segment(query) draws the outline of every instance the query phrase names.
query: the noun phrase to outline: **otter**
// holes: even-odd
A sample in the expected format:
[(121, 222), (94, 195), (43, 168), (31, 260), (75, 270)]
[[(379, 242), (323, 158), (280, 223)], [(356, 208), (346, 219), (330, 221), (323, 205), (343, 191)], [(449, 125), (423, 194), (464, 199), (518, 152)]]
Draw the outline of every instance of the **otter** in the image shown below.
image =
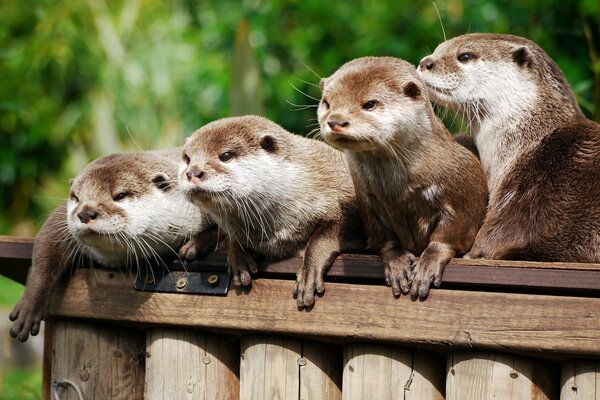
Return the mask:
[[(212, 231), (212, 224), (204, 214), (189, 202), (179, 190), (176, 181), (180, 149), (162, 151), (116, 154), (98, 159), (90, 163), (71, 181), (69, 198), (53, 211), (42, 226), (34, 241), (32, 265), (28, 272), (25, 291), (9, 317), (15, 323), (10, 331), (11, 336), (23, 341), (39, 332), (40, 324), (47, 311), (51, 294), (59, 279), (74, 263), (98, 263), (108, 267), (138, 267), (152, 259), (158, 260), (171, 253), (174, 257), (179, 246), (197, 232)], [(214, 246), (214, 242), (206, 240), (207, 250)]]
[(256, 257), (260, 255), (273, 258), (282, 258), (295, 255), (304, 250), (303, 260), (293, 291), (299, 308), (313, 306), (316, 294), (324, 293), (323, 274), (340, 252), (364, 250), (366, 244), (354, 189), (346, 164), (339, 153), (322, 142), (290, 133), (272, 121), (258, 116), (241, 116), (221, 119), (205, 125), (190, 136), (185, 142), (179, 174), (179, 184), (190, 200), (210, 216), (226, 234), (229, 240), (227, 260), (233, 284), (238, 287), (251, 285), (251, 274), (257, 272)]
[[(469, 250), (485, 214), (487, 198), (486, 185), (482, 169), (476, 157), (468, 150), (456, 142), (435, 114), (423, 85), (412, 65), (405, 61), (390, 57), (366, 57), (353, 60), (343, 65), (331, 76), (321, 80), (322, 97), (317, 112), (322, 135), (327, 143), (343, 151), (348, 162), (364, 218), (370, 246), (380, 252), (385, 266), (386, 283), (392, 286), (393, 295), (408, 294), (423, 299), (428, 296), (431, 284), (440, 287), (444, 267), (453, 257), (464, 254)], [(414, 255), (420, 255), (418, 262)]]
[(511, 35), (476, 33), (457, 37), (440, 44), (433, 53), (421, 60), (418, 70), (432, 99), (438, 104), (457, 111), (468, 122), (487, 177), (490, 200), (488, 212), (471, 250), (467, 256), (473, 258), (579, 262), (600, 262), (600, 151), (600, 125), (585, 118), (564, 75), (554, 61), (535, 43), (527, 39)]

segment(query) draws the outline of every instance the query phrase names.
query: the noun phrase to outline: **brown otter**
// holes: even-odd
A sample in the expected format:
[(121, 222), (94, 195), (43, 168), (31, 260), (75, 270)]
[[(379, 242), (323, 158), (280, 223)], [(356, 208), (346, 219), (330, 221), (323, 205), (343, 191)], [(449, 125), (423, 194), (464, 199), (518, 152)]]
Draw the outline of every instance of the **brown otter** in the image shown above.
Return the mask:
[(314, 303), (315, 292), (320, 294), (324, 292), (323, 274), (340, 252), (363, 250), (366, 246), (354, 190), (347, 167), (340, 153), (319, 141), (292, 134), (270, 120), (256, 116), (243, 116), (214, 121), (197, 130), (185, 143), (179, 177), (180, 186), (192, 201), (212, 217), (229, 238), (228, 261), (233, 284), (237, 286), (247, 286), (251, 284), (250, 272), (257, 272), (254, 253), (277, 258), (292, 256), (305, 249), (303, 262), (293, 291), (299, 307), (309, 306)]
[(584, 262), (600, 262), (600, 144), (600, 125), (584, 117), (564, 76), (554, 61), (534, 42), (517, 36), (492, 34), (467, 34), (444, 42), (430, 55), (422, 60), (418, 69), (434, 101), (459, 112), (470, 125), (488, 181), (490, 200), (489, 211), (468, 256), (475, 258)]
[[(456, 142), (435, 115), (423, 86), (413, 66), (404, 61), (389, 57), (366, 57), (347, 62), (330, 77), (321, 80), (322, 97), (318, 110), (318, 117), (323, 137), (331, 145), (343, 151), (348, 161), (365, 221), (371, 247), (380, 251), (386, 270), (386, 282), (392, 286), (394, 295), (411, 292), (412, 297), (426, 298), (432, 281), (437, 288), (441, 283), (443, 269), (452, 257), (466, 253), (470, 248), (485, 213), (487, 197), (485, 180), (480, 164), (474, 155)], [(421, 255), (413, 271), (414, 255)]]
[[(177, 187), (176, 180), (180, 149), (157, 152), (145, 152), (113, 155), (101, 158), (90, 163), (72, 180), (69, 199), (54, 210), (42, 226), (34, 242), (32, 265), (29, 270), (24, 294), (9, 316), (15, 322), (10, 331), (11, 336), (16, 337), (21, 341), (27, 340), (29, 334), (36, 335), (47, 310), (51, 294), (58, 280), (74, 263), (94, 262), (113, 267), (127, 266), (138, 268), (150, 259), (159, 260), (170, 253), (176, 255), (177, 248), (194, 234), (210, 227), (209, 221), (196, 207), (189, 203)], [(208, 248), (214, 245), (214, 241), (207, 244)]]

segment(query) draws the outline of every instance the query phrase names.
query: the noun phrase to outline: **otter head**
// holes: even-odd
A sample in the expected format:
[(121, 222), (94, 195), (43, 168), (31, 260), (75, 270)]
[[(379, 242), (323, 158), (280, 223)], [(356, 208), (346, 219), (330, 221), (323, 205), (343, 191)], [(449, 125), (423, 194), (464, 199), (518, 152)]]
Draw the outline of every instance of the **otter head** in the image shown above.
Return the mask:
[(101, 158), (91, 163), (71, 181), (70, 193), (67, 205), (67, 226), (70, 233), (81, 247), (82, 252), (98, 262), (109, 265), (121, 265), (165, 252), (163, 246), (169, 251), (181, 241), (180, 235), (191, 234), (184, 228), (190, 224), (183, 222), (187, 219), (199, 220), (200, 215), (189, 207), (170, 175), (175, 173), (176, 164), (163, 157), (141, 153), (135, 154), (117, 154)]
[(510, 120), (514, 122), (522, 116), (530, 115), (532, 110), (546, 97), (563, 98), (561, 102), (576, 106), (571, 90), (562, 73), (556, 65), (538, 45), (524, 38), (508, 35), (474, 33), (463, 35), (441, 43), (432, 54), (422, 59), (418, 67), (418, 72), (425, 83), (429, 94), (433, 101), (458, 112), (469, 121), (482, 122), (491, 116), (499, 120)]
[(317, 112), (322, 136), (329, 144), (341, 150), (353, 152), (372, 151), (392, 148), (408, 144), (424, 131), (431, 132), (429, 111), (431, 107), (421, 82), (413, 66), (404, 61), (389, 57), (365, 57), (350, 61), (342, 66), (331, 76), (321, 80), (322, 97)]
[(226, 118), (209, 123), (198, 130), (185, 141), (178, 176), (180, 188), (184, 191), (189, 200), (201, 207), (210, 210), (219, 209), (223, 211), (227, 208), (239, 205), (237, 200), (248, 201), (272, 190), (271, 184), (279, 175), (277, 159), (280, 152), (280, 143), (277, 137), (282, 128), (267, 119), (255, 116)]

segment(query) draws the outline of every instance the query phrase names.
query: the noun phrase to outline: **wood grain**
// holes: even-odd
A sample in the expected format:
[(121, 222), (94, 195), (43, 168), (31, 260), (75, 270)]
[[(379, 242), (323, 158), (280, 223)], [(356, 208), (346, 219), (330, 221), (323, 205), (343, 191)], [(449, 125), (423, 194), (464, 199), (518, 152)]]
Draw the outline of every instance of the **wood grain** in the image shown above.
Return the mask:
[(335, 346), (289, 337), (270, 335), (249, 335), (243, 337), (241, 347), (242, 354), (240, 366), (240, 400), (304, 399), (340, 400), (341, 396), (341, 351)]
[(147, 330), (146, 343), (146, 375), (144, 395), (144, 400), (197, 399), (238, 399), (239, 391), (239, 342), (231, 338), (192, 330), (169, 328), (152, 328)]
[(508, 354), (499, 353), (456, 351), (448, 355), (448, 370), (446, 382), (446, 400), (457, 400), (500, 399), (507, 400), (549, 400), (558, 398), (558, 367), (552, 363)]
[(129, 276), (102, 270), (94, 271), (79, 269), (69, 282), (58, 287), (51, 301), (50, 315), (56, 316), (209, 328), (334, 337), (341, 341), (366, 339), (411, 344), (423, 344), (551, 353), (600, 355), (600, 298), (581, 298), (573, 297), (433, 289), (427, 301), (412, 301), (405, 296), (395, 300), (386, 286), (327, 283), (324, 297), (318, 299), (314, 308), (309, 311), (299, 311), (291, 295), (293, 281), (265, 279), (255, 280), (248, 294), (231, 289), (227, 297), (138, 292), (134, 290)]
[(563, 363), (561, 370), (561, 387), (560, 400), (600, 400), (600, 360), (582, 359), (573, 359)]
[[(53, 321), (52, 381), (64, 382), (68, 380), (78, 386), (86, 399), (143, 399), (144, 376), (143, 345), (143, 333), (111, 327), (95, 323), (72, 321)], [(66, 400), (77, 400), (78, 396), (72, 386), (67, 385), (58, 389), (59, 398)]]
[(344, 347), (344, 365), (342, 395), (343, 400), (361, 400), (366, 399), (393, 400), (397, 399), (412, 400), (426, 399), (431, 400), (443, 400), (445, 387), (445, 358), (441, 355), (422, 350), (403, 348), (398, 346), (370, 343), (352, 343)]

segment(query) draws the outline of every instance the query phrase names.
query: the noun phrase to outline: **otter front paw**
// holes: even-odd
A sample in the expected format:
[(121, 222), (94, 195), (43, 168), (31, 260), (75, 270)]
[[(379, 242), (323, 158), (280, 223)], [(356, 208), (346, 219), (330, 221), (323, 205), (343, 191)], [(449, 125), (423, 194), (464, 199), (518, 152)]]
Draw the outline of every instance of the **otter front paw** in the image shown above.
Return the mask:
[(254, 258), (251, 253), (239, 250), (241, 251), (229, 252), (227, 259), (228, 267), (228, 271), (232, 279), (233, 285), (237, 287), (244, 286), (250, 286), (252, 279), (250, 273), (258, 273), (258, 267)]
[(199, 253), (196, 248), (195, 238), (193, 238), (188, 241), (180, 248), (179, 253), (179, 257), (183, 260), (191, 261), (196, 259), (198, 257)]
[(385, 264), (385, 274), (386, 284), (392, 287), (393, 296), (398, 297), (401, 293), (406, 294), (409, 292), (411, 282), (416, 258), (412, 253), (405, 251), (402, 255), (395, 257)]
[(413, 299), (419, 298), (424, 299), (428, 296), (431, 284), (438, 288), (441, 284), (442, 280), (443, 265), (441, 268), (439, 264), (427, 264), (419, 262), (415, 268), (411, 283), (410, 294)]
[(309, 307), (313, 305), (315, 301), (315, 293), (319, 294), (323, 294), (325, 290), (324, 286), (323, 273), (316, 268), (305, 267), (304, 263), (297, 275), (297, 279), (292, 291), (294, 298), (296, 298), (298, 307), (300, 308)]
[(28, 339), (29, 335), (36, 336), (39, 332), (41, 326), (41, 322), (45, 316), (48, 306), (48, 302), (36, 302), (24, 301), (21, 299), (10, 313), (9, 318), (14, 323), (10, 330), (11, 337), (16, 338), (23, 343)]

